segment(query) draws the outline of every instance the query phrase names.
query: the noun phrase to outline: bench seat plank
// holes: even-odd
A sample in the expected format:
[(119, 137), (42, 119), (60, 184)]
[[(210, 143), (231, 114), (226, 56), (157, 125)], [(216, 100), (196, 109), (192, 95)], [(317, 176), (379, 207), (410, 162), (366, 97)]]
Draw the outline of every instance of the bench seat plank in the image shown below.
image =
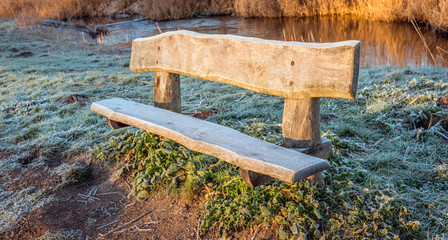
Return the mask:
[(177, 142), (192, 150), (213, 156), (245, 169), (270, 176), (291, 183), (301, 180), (309, 176), (320, 172), (329, 168), (330, 166), (328, 162), (322, 159), (303, 154), (297, 151), (289, 149), (254, 138), (229, 128), (214, 123), (139, 103), (118, 98), (114, 98), (96, 102), (91, 105), (91, 110), (105, 116), (111, 120), (140, 128), (158, 135), (164, 136)]

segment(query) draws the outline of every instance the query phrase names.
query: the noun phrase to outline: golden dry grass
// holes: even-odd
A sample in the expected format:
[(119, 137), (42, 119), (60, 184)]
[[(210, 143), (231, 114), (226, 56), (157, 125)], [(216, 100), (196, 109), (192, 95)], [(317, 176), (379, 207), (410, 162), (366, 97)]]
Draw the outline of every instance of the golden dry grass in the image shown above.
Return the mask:
[(295, 17), (325, 15), (353, 15), (366, 18), (387, 21), (413, 21), (425, 23), (442, 30), (448, 31), (448, 1), (444, 0), (306, 0), (184, 0), (57, 0), (1, 0), (0, 5), (0, 18), (5, 17), (29, 16), (43, 18), (63, 19), (78, 18), (86, 18), (108, 16), (127, 11), (131, 8), (133, 14), (138, 14), (154, 20), (179, 19), (201, 15), (216, 15), (233, 14), (243, 17)]
[(200, 15), (202, 16), (207, 15), (227, 15), (232, 13), (233, 7), (233, 1), (225, 0), (163, 0), (165, 1), (157, 0), (147, 0), (142, 2), (143, 10), (142, 14), (150, 19), (157, 20), (177, 19), (186, 18), (192, 17)]
[(308, 1), (300, 0), (235, 0), (234, 7), (234, 11), (238, 16), (247, 17), (292, 17), (305, 16), (328, 15), (344, 15), (348, 14), (367, 18), (386, 21), (415, 21), (429, 24), (437, 28), (448, 30), (448, 1), (440, 0), (312, 0)]
[(97, 0), (60, 0), (56, 1), (52, 0), (2, 0), (0, 3), (0, 17), (34, 17), (41, 18), (64, 19), (79, 17), (95, 17), (99, 15), (98, 7), (105, 1)]

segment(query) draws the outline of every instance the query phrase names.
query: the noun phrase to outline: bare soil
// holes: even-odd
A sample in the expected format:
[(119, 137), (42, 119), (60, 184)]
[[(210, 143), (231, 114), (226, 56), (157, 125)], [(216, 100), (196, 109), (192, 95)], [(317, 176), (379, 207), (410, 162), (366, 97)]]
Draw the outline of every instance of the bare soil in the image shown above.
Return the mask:
[[(0, 239), (37, 239), (48, 232), (55, 232), (65, 230), (75, 230), (81, 233), (80, 239), (219, 239), (216, 229), (204, 235), (199, 234), (202, 200), (189, 201), (181, 197), (174, 197), (161, 194), (155, 194), (145, 201), (141, 201), (134, 197), (127, 197), (132, 187), (126, 180), (117, 178), (109, 169), (101, 164), (85, 164), (89, 154), (83, 153), (64, 161), (70, 163), (77, 162), (90, 168), (93, 176), (88, 182), (78, 186), (61, 186), (62, 177), (56, 174), (50, 174), (54, 169), (64, 162), (61, 157), (48, 165), (22, 170), (16, 170), (7, 176), (0, 177), (0, 183), (10, 182), (7, 186), (8, 190), (19, 190), (34, 186), (44, 190), (47, 196), (54, 196), (55, 200), (28, 213), (20, 219), (15, 228), (9, 233), (0, 237)], [(277, 239), (276, 234), (277, 225), (265, 228), (252, 228), (232, 235), (227, 239)]]

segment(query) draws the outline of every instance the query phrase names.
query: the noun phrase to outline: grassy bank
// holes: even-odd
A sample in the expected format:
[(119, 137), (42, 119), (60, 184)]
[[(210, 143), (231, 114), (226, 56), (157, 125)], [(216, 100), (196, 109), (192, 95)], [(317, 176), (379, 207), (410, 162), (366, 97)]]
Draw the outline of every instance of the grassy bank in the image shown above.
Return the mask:
[[(101, 99), (121, 97), (144, 103), (152, 103), (153, 74), (133, 74), (129, 72), (129, 53), (112, 53), (101, 45), (83, 40), (81, 33), (36, 26), (30, 29), (19, 29), (13, 22), (1, 22), (0, 29), (0, 79), (0, 176), (4, 176), (15, 170), (49, 165), (58, 158), (67, 159), (80, 152), (91, 151), (92, 161), (108, 162), (122, 178), (132, 179), (133, 195), (143, 199), (157, 192), (204, 200), (201, 232), (217, 231), (223, 236), (253, 226), (275, 225), (280, 238), (303, 237), (308, 239), (333, 238), (421, 238), (440, 239), (447, 236), (448, 210), (448, 145), (443, 136), (448, 136), (446, 128), (448, 110), (436, 104), (436, 99), (448, 91), (448, 70), (443, 68), (361, 68), (357, 100), (322, 99), (322, 132), (333, 141), (330, 169), (325, 172), (324, 186), (318, 189), (305, 183), (287, 184), (277, 181), (266, 187), (249, 188), (244, 184), (235, 167), (212, 157), (190, 151), (173, 142), (131, 127), (113, 131), (108, 128), (103, 117), (89, 110), (90, 103)], [(233, 128), (255, 137), (278, 144), (282, 144), (281, 123), (283, 99), (251, 92), (223, 84), (181, 76), (183, 114), (210, 115), (207, 120)], [(0, 232), (9, 230), (27, 212), (51, 200), (34, 187), (15, 192), (5, 183), (0, 186)]]
[(176, 0), (161, 1), (157, 0), (108, 0), (104, 1), (70, 0), (53, 1), (47, 0), (5, 0), (0, 3), (0, 17), (34, 16), (32, 17), (63, 19), (102, 17), (110, 17), (124, 15), (137, 15), (156, 20), (177, 19), (205, 15), (227, 15), (232, 14), (243, 17), (296, 17), (326, 15), (344, 15), (348, 14), (366, 18), (387, 21), (415, 21), (428, 24), (442, 31), (448, 31), (448, 2), (435, 0), (400, 0), (396, 1), (354, 0), (347, 1), (341, 0), (320, 0), (310, 1), (288, 0), (204, 0), (197, 1), (191, 0), (186, 1)]

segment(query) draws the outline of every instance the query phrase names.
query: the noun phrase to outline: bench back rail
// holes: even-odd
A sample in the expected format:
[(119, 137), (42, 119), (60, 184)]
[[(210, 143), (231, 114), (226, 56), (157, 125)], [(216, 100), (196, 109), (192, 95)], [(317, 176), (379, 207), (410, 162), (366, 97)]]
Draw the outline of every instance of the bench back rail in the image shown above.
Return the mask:
[(162, 34), (152, 37), (133, 40), (130, 68), (132, 72), (147, 72), (152, 71), (176, 73), (238, 86), (250, 90), (266, 94), (284, 97), (288, 99), (307, 99), (317, 97), (353, 98), (356, 94), (359, 62), (359, 41), (349, 41), (324, 44), (277, 41), (228, 35), (214, 35), (202, 34), (186, 31), (177, 31)]

